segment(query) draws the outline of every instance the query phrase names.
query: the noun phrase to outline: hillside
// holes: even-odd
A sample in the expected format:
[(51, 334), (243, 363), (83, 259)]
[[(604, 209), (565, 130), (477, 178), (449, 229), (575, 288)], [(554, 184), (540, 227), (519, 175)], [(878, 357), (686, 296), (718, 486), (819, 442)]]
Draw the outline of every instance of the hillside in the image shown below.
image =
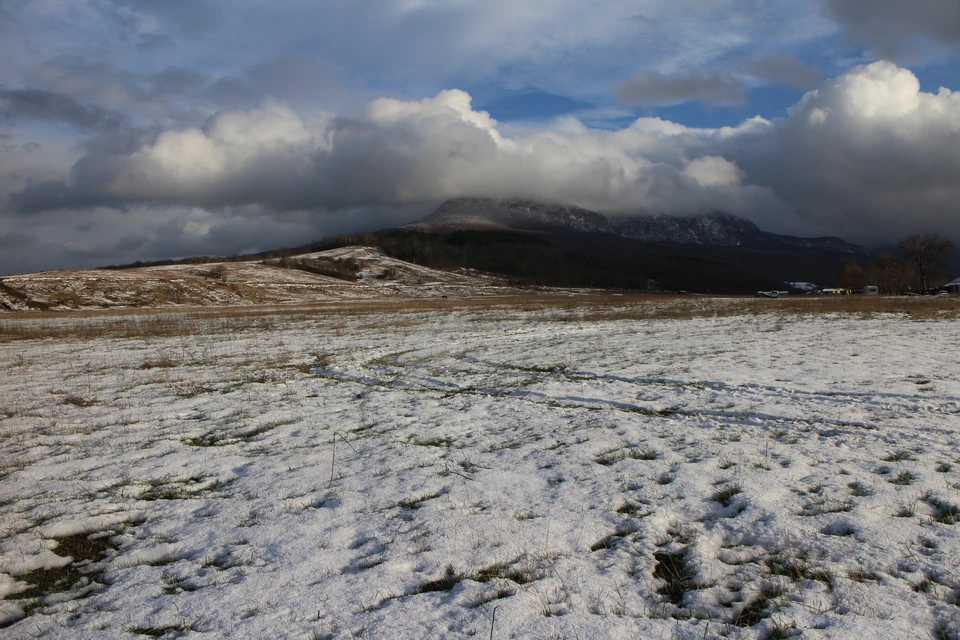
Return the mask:
[(450, 296), (496, 295), (509, 289), (501, 279), (479, 274), (462, 274), (437, 270), (393, 259), (376, 248), (349, 246), (279, 259), (180, 264), (114, 269), (56, 271), (8, 276), (0, 279), (0, 308), (7, 311), (117, 308), (215, 306), (305, 303), (338, 299), (423, 298)]

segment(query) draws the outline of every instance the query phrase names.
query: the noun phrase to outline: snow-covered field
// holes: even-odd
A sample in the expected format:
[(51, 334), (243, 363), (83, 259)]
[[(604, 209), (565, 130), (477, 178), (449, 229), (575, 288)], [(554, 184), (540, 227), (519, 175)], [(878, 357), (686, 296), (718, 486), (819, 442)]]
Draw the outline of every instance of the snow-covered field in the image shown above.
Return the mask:
[(205, 637), (210, 638), (780, 638), (956, 638), (960, 630), (960, 319), (915, 319), (903, 314), (805, 314), (800, 304), (759, 309), (753, 300), (704, 300), (700, 313), (671, 313), (669, 300), (603, 308), (533, 301), (527, 305), (303, 311), (263, 315), (173, 314), (112, 317), (0, 319), (0, 625), (3, 638)]

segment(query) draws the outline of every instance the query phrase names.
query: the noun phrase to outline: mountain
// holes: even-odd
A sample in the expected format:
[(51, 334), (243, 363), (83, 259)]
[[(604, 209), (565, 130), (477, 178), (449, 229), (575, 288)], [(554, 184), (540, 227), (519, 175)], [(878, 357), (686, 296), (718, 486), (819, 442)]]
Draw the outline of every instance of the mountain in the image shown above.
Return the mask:
[(522, 200), (505, 200), (475, 197), (471, 198), (464, 197), (447, 200), (431, 214), (419, 221), (402, 226), (403, 229), (434, 232), (461, 229), (488, 230), (504, 229), (517, 230), (548, 230), (558, 228), (583, 232), (608, 231), (609, 221), (601, 214), (573, 205), (548, 204)]
[(703, 245), (715, 247), (733, 247), (755, 251), (782, 252), (818, 252), (843, 254), (855, 257), (867, 257), (870, 253), (864, 248), (834, 237), (802, 238), (765, 232), (750, 221), (722, 212), (715, 212), (689, 217), (649, 215), (606, 217), (598, 213), (573, 205), (548, 204), (524, 200), (511, 200), (474, 197), (449, 199), (424, 219), (399, 227), (403, 229), (439, 233), (460, 229), (488, 230), (605, 232), (647, 243), (664, 243), (682, 245)]
[[(494, 234), (482, 237), (471, 236), (468, 250), (459, 250), (454, 264), (504, 273), (527, 283), (587, 286), (683, 290), (722, 293), (746, 293), (763, 283), (772, 288), (784, 288), (784, 282), (814, 282), (824, 286), (834, 284), (842, 259), (867, 260), (871, 255), (867, 249), (835, 237), (804, 238), (770, 233), (741, 218), (718, 211), (684, 218), (663, 215), (605, 216), (579, 206), (476, 197), (450, 199), (425, 218), (392, 230), (379, 231), (378, 245), (397, 257), (436, 266), (429, 251), (439, 251), (449, 263), (451, 252), (440, 243), (396, 234), (416, 232), (446, 236), (468, 232)], [(520, 234), (541, 239), (549, 248), (518, 245), (510, 234)]]
[(609, 227), (609, 231), (623, 237), (632, 238), (648, 242), (664, 242), (676, 244), (710, 245), (720, 247), (735, 247), (757, 251), (803, 251), (836, 253), (865, 258), (870, 254), (865, 248), (836, 237), (806, 238), (775, 234), (764, 231), (751, 222), (723, 212), (714, 212), (692, 217), (677, 217), (661, 215), (637, 216), (613, 220)]

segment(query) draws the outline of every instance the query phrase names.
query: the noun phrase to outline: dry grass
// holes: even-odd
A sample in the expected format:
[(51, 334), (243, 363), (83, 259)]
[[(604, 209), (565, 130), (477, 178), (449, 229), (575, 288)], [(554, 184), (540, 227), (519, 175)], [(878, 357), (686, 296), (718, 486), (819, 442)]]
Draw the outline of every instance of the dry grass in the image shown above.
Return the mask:
[(825, 297), (800, 296), (772, 300), (737, 297), (711, 297), (668, 295), (550, 292), (534, 291), (527, 295), (445, 299), (403, 299), (326, 302), (310, 305), (266, 305), (235, 307), (202, 307), (183, 309), (92, 310), (49, 312), (21, 312), (5, 314), (0, 319), (0, 343), (16, 340), (75, 338), (134, 338), (160, 336), (181, 336), (251, 330), (270, 330), (286, 323), (304, 321), (332, 315), (354, 317), (372, 314), (475, 309), (480, 310), (502, 308), (505, 313), (544, 313), (542, 320), (570, 321), (662, 320), (750, 315), (785, 319), (828, 314), (855, 315), (868, 318), (875, 314), (894, 314), (920, 320), (953, 319), (960, 317), (960, 298), (855, 296)]

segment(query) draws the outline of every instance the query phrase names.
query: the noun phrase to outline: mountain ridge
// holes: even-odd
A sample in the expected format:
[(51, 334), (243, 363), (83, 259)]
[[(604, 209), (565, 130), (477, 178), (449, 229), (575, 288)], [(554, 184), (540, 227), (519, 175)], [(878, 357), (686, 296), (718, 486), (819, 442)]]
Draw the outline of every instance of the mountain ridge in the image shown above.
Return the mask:
[(447, 232), (458, 229), (495, 229), (529, 231), (545, 231), (558, 230), (607, 233), (648, 243), (667, 243), (681, 245), (704, 245), (718, 247), (733, 247), (753, 251), (782, 252), (823, 252), (865, 258), (871, 254), (866, 248), (835, 236), (801, 237), (771, 233), (761, 229), (751, 221), (720, 211), (685, 217), (654, 214), (627, 216), (607, 216), (575, 205), (546, 203), (521, 199), (500, 199), (480, 197), (460, 197), (449, 199), (424, 218), (398, 228), (429, 232)]

